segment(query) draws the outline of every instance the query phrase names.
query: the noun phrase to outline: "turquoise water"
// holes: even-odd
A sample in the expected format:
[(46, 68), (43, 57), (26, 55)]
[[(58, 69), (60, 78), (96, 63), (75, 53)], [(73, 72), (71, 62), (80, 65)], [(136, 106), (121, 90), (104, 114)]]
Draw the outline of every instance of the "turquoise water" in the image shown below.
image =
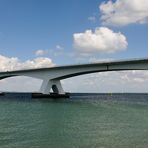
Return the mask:
[(17, 100), (0, 100), (0, 148), (84, 148), (148, 148), (148, 102), (134, 102), (111, 100), (97, 100), (86, 99), (88, 100), (80, 99), (72, 99), (70, 100), (53, 100), (49, 101), (45, 100), (25, 100), (21, 101)]

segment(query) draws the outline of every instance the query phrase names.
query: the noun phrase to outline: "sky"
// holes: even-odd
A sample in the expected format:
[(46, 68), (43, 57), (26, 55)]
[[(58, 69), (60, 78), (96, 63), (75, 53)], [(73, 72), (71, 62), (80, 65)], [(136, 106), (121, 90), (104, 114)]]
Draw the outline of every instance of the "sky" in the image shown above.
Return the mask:
[[(48, 67), (58, 65), (64, 65), (84, 63), (91, 63), (103, 61), (126, 59), (144, 58), (148, 58), (148, 1), (146, 0), (77, 0), (0, 0), (0, 71), (44, 67)], [(148, 71), (125, 71), (123, 72), (114, 72), (98, 73), (80, 76), (64, 80), (62, 82), (65, 91), (78, 92), (147, 92), (148, 88)], [(8, 78), (0, 81), (0, 91), (38, 91), (42, 82), (40, 80), (24, 77), (17, 77), (12, 78)], [(75, 83), (79, 81), (79, 85)]]

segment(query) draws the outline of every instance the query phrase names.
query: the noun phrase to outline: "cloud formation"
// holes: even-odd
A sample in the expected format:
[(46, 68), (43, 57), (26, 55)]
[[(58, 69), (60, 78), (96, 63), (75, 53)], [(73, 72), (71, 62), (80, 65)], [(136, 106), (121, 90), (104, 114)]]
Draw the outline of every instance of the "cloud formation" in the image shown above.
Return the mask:
[[(42, 57), (36, 58), (32, 60), (28, 60), (23, 62), (21, 61), (16, 57), (11, 57), (11, 58), (1, 55), (0, 56), (0, 71), (8, 71), (24, 69), (34, 68), (49, 67), (56, 65), (52, 62), (52, 60), (48, 58), (44, 58)], [(39, 91), (42, 81), (38, 79), (28, 77), (20, 76), (16, 77), (18, 78), (14, 77), (10, 78), (1, 80), (0, 83), (0, 91), (18, 91), (24, 92)]]
[(0, 55), (0, 71), (9, 71), (23, 69), (34, 68), (49, 67), (54, 66), (54, 65), (51, 59), (47, 58), (43, 58), (43, 57), (36, 58), (32, 60), (28, 60), (23, 62), (21, 61), (16, 57), (11, 57), (11, 58), (3, 56), (4, 55)]
[(37, 50), (35, 53), (36, 56), (43, 56), (48, 54), (48, 50), (43, 50), (39, 49), (41, 50)]
[(58, 45), (56, 45), (54, 49), (40, 49), (35, 51), (35, 55), (38, 56), (46, 56), (50, 54), (53, 54), (55, 56), (60, 55), (64, 53), (64, 48), (62, 46)]
[(130, 24), (134, 23), (138, 23), (142, 24), (147, 22), (148, 20), (148, 1), (146, 0), (117, 0), (114, 2), (111, 0), (107, 1), (109, 2), (104, 2), (99, 6), (100, 10), (102, 13), (101, 19), (103, 22), (103, 24), (114, 25), (121, 26)]
[(94, 16), (90, 16), (89, 15), (88, 20), (94, 23), (95, 21), (96, 23), (96, 17)]
[[(112, 72), (104, 72), (100, 73), (88, 74), (83, 76), (79, 76), (67, 79), (65, 79), (63, 83), (64, 89), (65, 90), (68, 92), (96, 92), (100, 93), (105, 92), (105, 93), (118, 92), (147, 92), (148, 76), (148, 71), (136, 71), (132, 70), (134, 71), (130, 71)], [(79, 82), (79, 86), (78, 84), (74, 82)]]
[(83, 53), (97, 53), (95, 52), (113, 53), (117, 51), (125, 50), (126, 49), (128, 44), (125, 36), (119, 32), (114, 32), (110, 29), (106, 27), (97, 27), (94, 32), (91, 30), (87, 30), (83, 33), (77, 33), (73, 34), (74, 46), (74, 48), (76, 48), (78, 52)]
[(61, 46), (59, 45), (58, 45), (56, 45), (56, 49), (61, 50), (65, 49)]

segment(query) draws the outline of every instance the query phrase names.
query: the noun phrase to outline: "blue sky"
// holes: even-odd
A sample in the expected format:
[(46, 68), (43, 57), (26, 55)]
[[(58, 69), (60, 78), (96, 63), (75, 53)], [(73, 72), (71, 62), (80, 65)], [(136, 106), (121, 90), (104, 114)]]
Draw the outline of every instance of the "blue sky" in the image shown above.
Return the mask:
[[(147, 43), (148, 35), (148, 9), (147, 11), (148, 4), (146, 0), (142, 0), (140, 4), (137, 0), (118, 0), (109, 1), (107, 0), (0, 0), (0, 55), (3, 57), (0, 60), (5, 59), (4, 65), (1, 64), (2, 70), (7, 69), (7, 61), (11, 61), (11, 67), (16, 67), (16, 65), (24, 63), (28, 60), (32, 62), (35, 58), (43, 58), (38, 61), (40, 62), (44, 58), (51, 59), (41, 67), (47, 66), (49, 61), (49, 64), (53, 63), (57, 65), (62, 65), (80, 63), (96, 62), (102, 60), (114, 59), (147, 58), (148, 56), (148, 41)], [(104, 41), (105, 36), (101, 40), (102, 46), (98, 45), (94, 45), (93, 38), (97, 31), (107, 32), (111, 31), (111, 37), (106, 41), (114, 42), (118, 45), (111, 45)], [(91, 30), (90, 37), (90, 41), (87, 45), (88, 40), (86, 31)], [(95, 43), (100, 40), (100, 34), (96, 36), (97, 38)], [(12, 57), (17, 58), (15, 62), (13, 61)], [(87, 43), (85, 45), (81, 42), (82, 40)], [(117, 37), (114, 41), (112, 35)], [(100, 48), (106, 46), (103, 50)], [(120, 37), (118, 36), (120, 31)]]
[[(76, 49), (73, 49), (73, 34), (78, 32), (83, 32), (88, 29), (92, 29), (93, 30), (97, 27), (104, 26), (100, 20), (101, 12), (100, 14), (99, 5), (105, 0), (65, 0), (61, 1), (57, 0), (20, 0), (1, 0), (0, 3), (0, 54), (11, 57), (19, 57), (19, 59), (24, 60), (35, 58), (35, 51), (40, 49), (44, 50), (47, 49), (51, 49), (55, 50), (56, 45), (60, 45), (64, 50), (66, 52), (72, 52)], [(119, 31), (126, 36), (128, 42), (128, 46), (126, 50), (112, 54), (105, 54), (95, 53), (95, 57), (100, 58), (111, 58), (116, 59), (125, 58), (132, 58), (147, 57), (148, 51), (148, 45), (147, 41), (148, 35), (148, 24), (139, 24), (130, 24), (126, 26), (107, 26), (115, 31)], [(74, 59), (67, 57), (56, 57), (49, 54), (45, 56), (52, 58), (51, 59), (57, 64), (65, 64), (79, 62)], [(92, 16), (96, 17), (96, 21), (94, 22), (87, 20)], [(83, 61), (87, 63), (87, 60)]]
[[(8, 56), (16, 56), (23, 60), (30, 58), (34, 58), (35, 54), (35, 50), (42, 49), (54, 49), (58, 45), (64, 47), (64, 50), (69, 52), (69, 51), (73, 50), (72, 43), (72, 35), (76, 32), (83, 31), (88, 28), (92, 28), (96, 25), (88, 21), (88, 17), (92, 15), (94, 12), (98, 13), (98, 1), (84, 0), (78, 1), (80, 0), (71, 1), (73, 0), (65, 0), (61, 1), (57, 0), (25, 0), (0, 0), (0, 22), (1, 20), (0, 27), (0, 50), (1, 54)], [(58, 64), (62, 62), (62, 60), (58, 61), (54, 56), (49, 58), (55, 58), (54, 62)], [(67, 63), (63, 61), (64, 65)]]

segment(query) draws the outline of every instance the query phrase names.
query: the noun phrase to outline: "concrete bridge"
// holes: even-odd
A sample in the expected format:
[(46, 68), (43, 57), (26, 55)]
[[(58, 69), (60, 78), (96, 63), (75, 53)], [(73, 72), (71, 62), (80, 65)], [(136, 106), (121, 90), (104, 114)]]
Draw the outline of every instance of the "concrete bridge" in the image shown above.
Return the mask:
[(64, 91), (61, 84), (60, 80), (76, 76), (86, 74), (100, 72), (115, 71), (134, 70), (148, 70), (148, 59), (136, 59), (136, 60), (116, 61), (108, 62), (104, 62), (88, 64), (71, 65), (65, 66), (61, 66), (46, 68), (31, 69), (21, 70), (14, 71), (0, 72), (0, 80), (3, 79), (10, 77), (19, 76), (26, 76), (36, 78), (43, 80), (40, 91), (44, 94), (49, 94), (51, 90), (52, 89), (54, 93), (60, 94), (64, 94)]

